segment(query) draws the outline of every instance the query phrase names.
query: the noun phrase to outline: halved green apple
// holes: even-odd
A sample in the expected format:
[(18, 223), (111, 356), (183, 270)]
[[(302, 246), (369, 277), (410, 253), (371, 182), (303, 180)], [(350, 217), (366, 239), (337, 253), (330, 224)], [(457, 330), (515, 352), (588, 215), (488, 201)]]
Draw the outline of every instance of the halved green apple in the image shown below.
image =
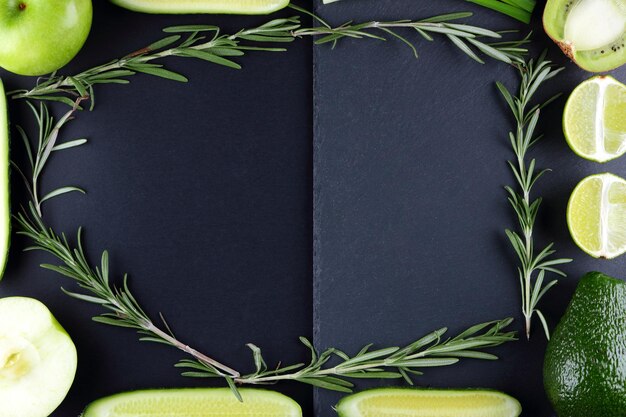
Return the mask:
[(593, 72), (604, 72), (618, 67), (626, 63), (626, 0), (548, 0), (543, 17), (544, 28), (546, 32), (564, 52), (568, 56), (583, 69)]
[(73, 342), (45, 305), (35, 299), (20, 297), (0, 298), (0, 417), (47, 417), (55, 410), (67, 395), (75, 376), (77, 365), (77, 354)]

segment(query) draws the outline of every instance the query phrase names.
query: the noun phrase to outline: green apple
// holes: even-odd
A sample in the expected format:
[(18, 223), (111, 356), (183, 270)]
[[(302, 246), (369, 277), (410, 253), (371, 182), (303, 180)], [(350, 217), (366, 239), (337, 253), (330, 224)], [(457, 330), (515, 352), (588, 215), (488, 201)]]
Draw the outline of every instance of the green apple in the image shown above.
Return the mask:
[(68, 63), (79, 51), (87, 38), (91, 27), (92, 17), (92, 5), (91, 0), (0, 0), (0, 66), (11, 72), (23, 75), (42, 75), (55, 71)]
[(77, 354), (73, 342), (45, 305), (35, 299), (20, 297), (0, 298), (0, 417), (48, 417), (65, 398), (74, 379), (77, 365)]

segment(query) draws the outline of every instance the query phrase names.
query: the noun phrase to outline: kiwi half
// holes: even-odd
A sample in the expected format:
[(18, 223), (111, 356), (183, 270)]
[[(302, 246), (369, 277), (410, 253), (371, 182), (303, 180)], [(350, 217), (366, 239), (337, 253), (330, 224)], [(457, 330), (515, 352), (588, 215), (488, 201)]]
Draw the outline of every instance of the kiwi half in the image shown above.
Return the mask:
[(626, 0), (548, 0), (546, 6), (543, 17), (543, 23), (546, 32), (564, 52), (569, 57), (578, 65), (585, 70), (593, 72), (604, 72), (626, 64)]

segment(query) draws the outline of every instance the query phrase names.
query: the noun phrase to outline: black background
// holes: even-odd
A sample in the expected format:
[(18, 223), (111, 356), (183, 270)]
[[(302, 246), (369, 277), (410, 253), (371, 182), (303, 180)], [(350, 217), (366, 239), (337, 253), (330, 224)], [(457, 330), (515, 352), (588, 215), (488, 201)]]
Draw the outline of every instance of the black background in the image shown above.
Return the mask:
[[(505, 160), (512, 157), (507, 134), (514, 123), (495, 86), (496, 79), (516, 90), (518, 82), (515, 69), (491, 60), (481, 67), (439, 37), (435, 44), (420, 43), (418, 60), (411, 60), (411, 51), (399, 41), (378, 46), (372, 42), (348, 41), (333, 51), (321, 47), (315, 50), (316, 111), (315, 116), (315, 304), (316, 342), (320, 347), (341, 346), (351, 353), (370, 341), (384, 347), (405, 344), (444, 325), (455, 333), (477, 323), (514, 316), (516, 329), (523, 330), (516, 260), (502, 229), (516, 225), (502, 185), (514, 183)], [(534, 194), (545, 197), (537, 223), (537, 241), (542, 244), (554, 241), (559, 255), (576, 259), (564, 268), (569, 275), (539, 303), (551, 327), (559, 320), (582, 273), (597, 269), (623, 278), (626, 264), (624, 257), (614, 261), (594, 260), (575, 247), (569, 236), (565, 220), (566, 202), (573, 187), (586, 175), (607, 171), (626, 177), (625, 157), (603, 166), (577, 157), (562, 138), (561, 119), (563, 98), (545, 111), (538, 130), (547, 134), (534, 151), (539, 166), (553, 169), (539, 181)], [(429, 369), (417, 381), (419, 385), (441, 387), (485, 387), (503, 390), (520, 399), (526, 417), (549, 417), (553, 415), (543, 390), (541, 367), (546, 342), (537, 319), (532, 340), (513, 343), (494, 350), (502, 358), (496, 362), (467, 361), (444, 369)], [(505, 17), (452, 0), (425, 2), (362, 0), (319, 9), (336, 23), (351, 19), (393, 19), (433, 15), (454, 10), (476, 10), (476, 14), (469, 22), (495, 29), (529, 29)], [(540, 15), (545, 2), (539, 2), (533, 27), (536, 53), (549, 47), (550, 56), (567, 70), (544, 88), (544, 99), (559, 91), (567, 94), (581, 81), (591, 76), (567, 61), (541, 30)], [(320, 391), (314, 400), (320, 416), (334, 416), (330, 407), (340, 396)], [(626, 82), (626, 71), (618, 70), (613, 75)]]
[[(84, 224), (88, 249), (95, 261), (102, 249), (109, 249), (114, 273), (130, 272), (133, 291), (154, 317), (162, 311), (180, 338), (230, 365), (251, 370), (252, 362), (244, 343), (253, 342), (263, 348), (269, 363), (307, 360), (305, 351), (297, 342), (297, 336), (313, 336), (319, 348), (334, 346), (352, 351), (369, 342), (385, 345), (405, 343), (443, 325), (456, 331), (481, 321), (519, 315), (519, 294), (512, 253), (501, 230), (515, 224), (501, 186), (513, 182), (503, 161), (510, 156), (506, 134), (512, 122), (493, 85), (496, 79), (516, 87), (515, 71), (500, 63), (476, 64), (440, 38), (434, 43), (420, 42), (418, 61), (401, 42), (345, 41), (334, 50), (302, 40), (291, 44), (287, 53), (253, 53), (241, 59), (244, 69), (237, 71), (191, 60), (169, 59), (168, 66), (185, 74), (191, 82), (183, 84), (137, 75), (129, 86), (107, 86), (96, 89), (96, 112), (82, 112), (63, 135), (65, 139), (88, 137), (88, 146), (56, 155), (45, 174), (44, 189), (70, 184), (88, 189), (88, 196), (70, 195), (45, 204), (46, 219), (59, 231), (73, 232)], [(183, 379), (172, 366), (182, 355), (166, 346), (139, 344), (131, 331), (96, 325), (89, 319), (101, 310), (66, 297), (58, 289), (73, 284), (37, 267), (45, 255), (19, 252), (26, 242), (16, 238), (0, 295), (30, 295), (45, 302), (73, 337), (79, 352), (79, 371), (70, 395), (54, 416), (76, 416), (89, 401), (115, 392), (141, 388), (203, 385), (205, 381)], [(553, 169), (536, 190), (546, 198), (538, 224), (540, 242), (555, 241), (560, 254), (577, 260), (565, 268), (570, 275), (541, 303), (551, 325), (557, 322), (581, 274), (593, 268), (620, 276), (625, 261), (593, 261), (571, 244), (563, 217), (570, 190), (585, 175), (608, 170), (625, 177), (624, 158), (603, 166), (579, 159), (567, 148), (559, 128), (563, 99), (546, 112), (540, 129), (548, 134), (536, 152), (540, 165)], [(551, 416), (541, 383), (541, 363), (545, 343), (536, 322), (534, 338), (495, 350), (503, 359), (493, 363), (469, 361), (448, 369), (430, 369), (418, 383), (429, 386), (478, 386), (502, 389), (520, 398), (527, 416)], [(154, 16), (132, 13), (99, 0), (94, 3), (94, 27), (84, 50), (62, 73), (73, 73), (135, 50), (159, 38), (162, 27), (192, 23), (218, 24), (229, 32), (266, 21), (268, 17)], [(449, 11), (477, 10), (471, 23), (502, 29), (525, 26), (456, 0), (426, 1), (346, 0), (317, 10), (335, 24), (350, 19), (418, 18)], [(310, 388), (286, 384), (275, 388), (295, 397), (308, 415), (332, 416), (337, 394), (319, 393), (314, 399)], [(545, 92), (569, 91), (588, 74), (567, 63), (567, 71)], [(33, 122), (21, 104), (11, 103), (12, 120), (32, 128)], [(34, 80), (2, 73), (7, 89), (32, 85)], [(13, 175), (14, 210), (23, 199), (22, 185)], [(549, 45), (539, 26), (535, 25), (536, 51)], [(16, 140), (11, 149), (16, 160), (24, 156)], [(551, 48), (551, 57), (565, 64), (561, 54)], [(624, 82), (625, 71), (614, 73)]]
[[(254, 366), (246, 343), (252, 342), (264, 349), (269, 363), (305, 361), (307, 352), (296, 344), (298, 335), (311, 337), (312, 135), (311, 45), (306, 40), (289, 45), (288, 53), (252, 53), (240, 61), (245, 69), (238, 71), (194, 60), (171, 59), (166, 65), (185, 74), (191, 80), (187, 85), (147, 76), (134, 76), (130, 85), (105, 86), (96, 90), (96, 111), (80, 113), (62, 135), (63, 141), (85, 136), (90, 142), (84, 147), (55, 155), (44, 176), (44, 191), (71, 183), (87, 190), (88, 195), (67, 195), (44, 206), (45, 217), (57, 230), (73, 234), (82, 224), (89, 253), (98, 262), (101, 249), (110, 250), (111, 266), (118, 277), (128, 271), (133, 292), (155, 319), (162, 311), (178, 337), (206, 353), (249, 372)], [(186, 355), (165, 346), (138, 343), (133, 332), (92, 323), (91, 318), (102, 309), (66, 297), (58, 288), (73, 288), (73, 284), (58, 275), (39, 269), (38, 264), (52, 259), (41, 254), (19, 252), (27, 243), (16, 237), (0, 294), (33, 296), (45, 302), (74, 339), (79, 353), (79, 371), (68, 398), (53, 416), (77, 416), (88, 402), (119, 391), (152, 387), (203, 386), (211, 382), (182, 378), (172, 364)], [(62, 73), (73, 73), (124, 55), (165, 36), (160, 29), (179, 24), (219, 24), (226, 32), (267, 22), (271, 17), (177, 16), (153, 16), (126, 11), (103, 0), (95, 0), (93, 30), (83, 50)], [(277, 388), (295, 397), (304, 408), (311, 410), (311, 389), (284, 385)], [(35, 126), (22, 103), (11, 103), (12, 120), (29, 128)], [(34, 84), (34, 80), (2, 73), (7, 90)], [(18, 175), (13, 175), (14, 211), (24, 197)], [(14, 159), (24, 157), (17, 135), (11, 144)]]

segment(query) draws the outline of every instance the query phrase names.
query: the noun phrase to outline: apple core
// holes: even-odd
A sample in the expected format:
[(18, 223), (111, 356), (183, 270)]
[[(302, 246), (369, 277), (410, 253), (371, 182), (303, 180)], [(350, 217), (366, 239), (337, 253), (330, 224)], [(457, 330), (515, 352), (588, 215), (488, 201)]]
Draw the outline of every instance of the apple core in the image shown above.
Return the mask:
[(34, 366), (35, 368), (40, 361), (40, 357), (39, 353), (33, 345), (25, 339), (16, 335), (0, 335), (0, 380), (11, 380), (19, 378), (29, 373)]

